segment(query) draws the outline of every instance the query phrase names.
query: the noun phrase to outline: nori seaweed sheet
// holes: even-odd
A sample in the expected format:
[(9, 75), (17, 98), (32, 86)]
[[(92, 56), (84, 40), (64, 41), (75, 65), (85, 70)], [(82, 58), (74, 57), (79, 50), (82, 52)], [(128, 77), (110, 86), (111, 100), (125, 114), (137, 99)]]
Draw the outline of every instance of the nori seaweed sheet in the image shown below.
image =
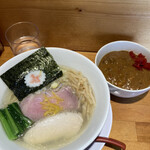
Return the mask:
[[(20, 101), (28, 95), (44, 87), (50, 83), (63, 75), (63, 74), (59, 67), (55, 61), (52, 56), (46, 49), (46, 48), (43, 47), (38, 50), (20, 62), (0, 76), (2, 79), (6, 84), (14, 93), (14, 94)], [(31, 71), (35, 71), (36, 70), (40, 70), (44, 72), (46, 76), (44, 83), (37, 87), (30, 87), (26, 86), (24, 79), (27, 74)]]

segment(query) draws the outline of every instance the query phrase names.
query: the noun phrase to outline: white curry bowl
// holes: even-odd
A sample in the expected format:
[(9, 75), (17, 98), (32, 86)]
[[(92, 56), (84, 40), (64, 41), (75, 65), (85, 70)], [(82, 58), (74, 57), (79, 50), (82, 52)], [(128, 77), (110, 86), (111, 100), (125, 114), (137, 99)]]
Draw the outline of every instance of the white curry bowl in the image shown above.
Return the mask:
[[(106, 81), (105, 78), (102, 73), (94, 63), (87, 58), (80, 54), (76, 52), (70, 50), (59, 48), (47, 48), (47, 49), (52, 55), (58, 64), (59, 65), (64, 65), (70, 67), (79, 71), (83, 73), (83, 75), (87, 77), (93, 89), (96, 100), (96, 105), (92, 118), (84, 132), (75, 140), (71, 143), (60, 149), (63, 150), (83, 150), (93, 142), (100, 132), (104, 124), (107, 117), (108, 112), (110, 104), (110, 95), (108, 86)], [(0, 150), (21, 150), (26, 149), (12, 141), (8, 140), (8, 139), (0, 123)], [(9, 60), (0, 67), (0, 75), (19, 62), (34, 52), (36, 51), (34, 50), (26, 52), (25, 52), (16, 56)], [(7, 87), (1, 79), (0, 80), (0, 92), (1, 90), (0, 99), (0, 104), (7, 88)]]
[[(132, 51), (137, 54), (141, 53), (145, 56), (146, 56), (147, 61), (150, 62), (150, 50), (139, 44), (134, 42), (126, 41), (114, 41), (116, 42), (112, 42), (105, 45), (101, 48), (100, 49), (97, 53), (95, 59), (95, 64), (98, 66), (100, 62), (103, 57), (104, 56), (108, 53), (114, 51), (122, 51), (120, 50), (128, 51)], [(127, 90), (116, 86), (107, 81), (108, 85), (109, 85), (110, 93), (116, 96), (124, 98), (129, 98), (138, 96), (148, 91), (149, 89), (150, 91), (150, 86), (146, 88), (138, 90)]]

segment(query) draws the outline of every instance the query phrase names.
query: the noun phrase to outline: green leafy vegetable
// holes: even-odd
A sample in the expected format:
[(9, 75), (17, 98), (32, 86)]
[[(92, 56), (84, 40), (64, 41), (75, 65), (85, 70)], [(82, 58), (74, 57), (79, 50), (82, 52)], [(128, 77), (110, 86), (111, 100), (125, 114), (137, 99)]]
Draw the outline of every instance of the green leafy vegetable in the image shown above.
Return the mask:
[(33, 123), (30, 119), (23, 115), (23, 114), (20, 109), (19, 105), (17, 103), (13, 103), (9, 105), (8, 106), (8, 107), (4, 109), (0, 109), (0, 120), (5, 131), (7, 135), (10, 140), (14, 140), (23, 135), (23, 134)]
[(12, 128), (11, 130), (11, 125), (9, 123), (3, 110), (0, 110), (0, 120), (5, 131), (7, 135), (10, 140), (14, 140), (17, 139), (17, 135), (13, 133)]

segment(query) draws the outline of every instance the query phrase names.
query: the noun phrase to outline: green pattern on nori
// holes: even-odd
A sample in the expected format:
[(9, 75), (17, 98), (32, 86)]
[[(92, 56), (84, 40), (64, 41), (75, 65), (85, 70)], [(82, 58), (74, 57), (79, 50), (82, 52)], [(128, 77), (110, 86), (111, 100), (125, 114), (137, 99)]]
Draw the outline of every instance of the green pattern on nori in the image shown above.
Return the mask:
[[(20, 62), (13, 67), (11, 68), (3, 74), (1, 76), (2, 79), (6, 84), (14, 93), (14, 94), (20, 101), (25, 97), (31, 93), (32, 93), (44, 87), (56, 79), (62, 76), (63, 73), (62, 72), (57, 64), (49, 52), (43, 47), (38, 50)], [(31, 87), (33, 88), (26, 86), (24, 79), (26, 74), (27, 75), (30, 71), (34, 71), (36, 70), (40, 70), (44, 72), (46, 76), (46, 80), (43, 83), (43, 84), (37, 87)]]

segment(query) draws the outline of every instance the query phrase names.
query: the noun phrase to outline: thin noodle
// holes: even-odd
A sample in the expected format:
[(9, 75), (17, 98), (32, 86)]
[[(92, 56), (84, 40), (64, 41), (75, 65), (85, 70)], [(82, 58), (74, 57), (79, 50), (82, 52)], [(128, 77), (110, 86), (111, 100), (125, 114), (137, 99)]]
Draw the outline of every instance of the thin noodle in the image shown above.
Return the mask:
[(75, 71), (74, 70), (67, 67), (62, 67), (64, 75), (61, 79), (60, 77), (60, 82), (66, 82), (67, 85), (69, 83), (72, 88), (76, 91), (77, 95), (78, 96), (80, 101), (79, 106), (83, 106), (80, 108), (82, 109), (81, 112), (84, 117), (86, 117), (87, 121), (91, 116), (96, 103), (92, 88), (89, 83), (86, 77), (83, 76), (81, 72)]

